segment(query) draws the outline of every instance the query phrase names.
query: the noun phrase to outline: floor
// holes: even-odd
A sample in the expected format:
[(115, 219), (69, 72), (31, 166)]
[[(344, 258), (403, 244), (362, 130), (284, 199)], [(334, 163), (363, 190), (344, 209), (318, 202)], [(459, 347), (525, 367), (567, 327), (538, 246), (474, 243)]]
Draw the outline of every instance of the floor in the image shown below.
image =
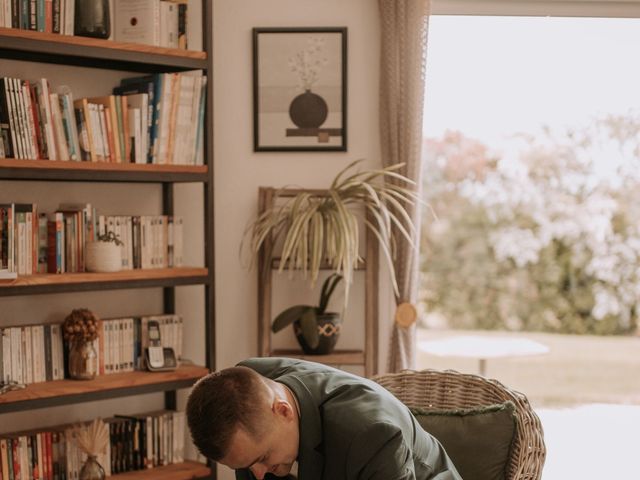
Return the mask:
[[(428, 340), (445, 340), (467, 335), (480, 336), (530, 339), (550, 347), (547, 354), (528, 357), (496, 358), (487, 360), (487, 376), (497, 379), (509, 387), (526, 394), (542, 421), (548, 451), (542, 480), (580, 480), (625, 479), (640, 480), (638, 461), (640, 457), (640, 351), (640, 337), (604, 337), (531, 333), (430, 330), (418, 329), (418, 343)], [(454, 369), (463, 372), (478, 373), (478, 359), (435, 355), (418, 350), (418, 368)]]
[(592, 404), (562, 409), (541, 409), (537, 410), (545, 431), (545, 441), (547, 448), (547, 457), (542, 477), (543, 480), (567, 480), (640, 479), (638, 460), (640, 453), (640, 405), (627, 405)]

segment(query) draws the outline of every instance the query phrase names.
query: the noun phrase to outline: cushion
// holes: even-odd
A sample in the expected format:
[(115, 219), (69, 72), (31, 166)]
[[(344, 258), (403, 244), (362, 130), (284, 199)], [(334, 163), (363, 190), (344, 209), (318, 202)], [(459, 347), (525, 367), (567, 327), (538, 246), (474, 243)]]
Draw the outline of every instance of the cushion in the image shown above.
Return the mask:
[(464, 480), (504, 480), (510, 451), (516, 428), (515, 405), (509, 401), (504, 403), (473, 409), (447, 411), (410, 409), (421, 426), (441, 443)]

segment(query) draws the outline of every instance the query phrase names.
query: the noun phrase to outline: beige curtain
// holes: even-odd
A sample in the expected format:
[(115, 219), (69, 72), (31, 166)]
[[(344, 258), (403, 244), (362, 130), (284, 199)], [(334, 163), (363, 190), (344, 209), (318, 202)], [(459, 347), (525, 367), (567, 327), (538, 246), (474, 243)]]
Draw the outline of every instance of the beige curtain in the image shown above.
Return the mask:
[[(381, 44), (380, 117), (382, 160), (385, 166), (401, 162), (406, 164), (402, 173), (416, 182), (416, 189), (419, 193), (421, 181), (421, 164), (422, 126), (426, 61), (426, 46), (430, 5), (429, 0), (379, 0), (381, 24)], [(396, 313), (396, 319), (403, 316), (404, 322), (393, 320), (388, 367), (391, 372), (407, 368), (415, 368), (415, 321), (407, 321), (407, 311), (416, 311), (410, 307), (417, 301), (419, 256), (401, 236), (396, 236), (398, 249), (394, 262), (399, 289), (396, 305), (402, 307)], [(420, 207), (410, 212), (418, 233), (420, 229)], [(419, 236), (414, 243), (419, 246)]]

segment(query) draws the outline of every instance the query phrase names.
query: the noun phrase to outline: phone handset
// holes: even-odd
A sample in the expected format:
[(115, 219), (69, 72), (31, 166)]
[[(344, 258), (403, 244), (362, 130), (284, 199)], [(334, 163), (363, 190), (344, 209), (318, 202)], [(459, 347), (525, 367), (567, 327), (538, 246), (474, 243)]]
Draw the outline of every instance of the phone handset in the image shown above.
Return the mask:
[(149, 345), (147, 349), (147, 357), (148, 367), (151, 369), (158, 369), (164, 367), (164, 355), (163, 348), (161, 343), (159, 323), (154, 320), (148, 320), (148, 335)]

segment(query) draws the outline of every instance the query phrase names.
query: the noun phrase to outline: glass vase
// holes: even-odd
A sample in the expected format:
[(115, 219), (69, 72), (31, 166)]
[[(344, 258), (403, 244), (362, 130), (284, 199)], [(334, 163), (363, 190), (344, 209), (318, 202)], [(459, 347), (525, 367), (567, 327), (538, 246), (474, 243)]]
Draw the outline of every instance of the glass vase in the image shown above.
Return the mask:
[(91, 342), (74, 342), (70, 344), (69, 357), (69, 374), (72, 379), (85, 380), (90, 380), (94, 379), (98, 372), (98, 360), (96, 352)]
[(102, 466), (97, 461), (95, 456), (90, 455), (85, 462), (79, 474), (79, 480), (105, 480), (105, 472)]

